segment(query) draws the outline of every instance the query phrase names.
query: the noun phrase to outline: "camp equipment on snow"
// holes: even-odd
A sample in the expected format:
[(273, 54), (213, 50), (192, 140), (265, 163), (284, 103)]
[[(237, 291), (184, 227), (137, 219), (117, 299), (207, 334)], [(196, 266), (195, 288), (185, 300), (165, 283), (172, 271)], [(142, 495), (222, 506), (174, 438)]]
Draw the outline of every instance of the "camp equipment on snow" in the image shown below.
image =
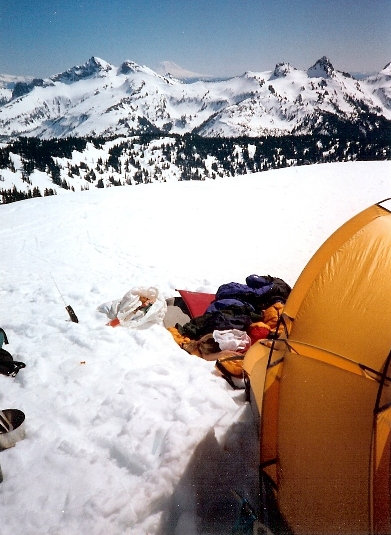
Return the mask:
[(10, 353), (2, 348), (3, 343), (7, 344), (9, 343), (4, 329), (0, 328), (0, 374), (15, 377), (20, 369), (24, 368), (25, 364), (22, 362), (15, 361)]
[(182, 298), (177, 296), (166, 299), (167, 309), (163, 322), (166, 328), (171, 328), (175, 329), (175, 324), (182, 324), (187, 323), (190, 319), (190, 314)]
[(0, 349), (0, 374), (15, 377), (20, 370), (26, 366), (23, 362), (14, 361), (12, 355), (7, 351), (3, 349)]
[[(244, 380), (243, 371), (243, 366), (244, 354), (232, 352), (221, 352), (222, 356), (218, 358), (215, 363), (215, 366), (222, 376), (228, 383), (233, 389), (245, 389), (246, 385)], [(223, 353), (232, 353), (228, 355)]]
[(250, 383), (250, 392), (255, 412), (259, 414), (261, 487), (275, 488), (273, 494), (281, 517), (293, 534), (389, 534), (391, 530), (391, 243), (391, 198), (366, 209), (345, 223), (316, 252), (299, 277), (286, 303), (283, 316), (288, 332), (286, 338), (271, 342), (256, 342), (246, 354), (243, 367)]
[(3, 328), (0, 328), (0, 348), (2, 348), (3, 343), (6, 344), (8, 344), (8, 341), (7, 336)]
[(212, 334), (214, 339), (219, 345), (220, 349), (223, 350), (239, 351), (243, 352), (248, 349), (251, 344), (250, 338), (245, 331), (241, 331), (236, 329), (218, 331), (220, 330), (214, 330)]
[(195, 292), (184, 290), (176, 290), (181, 296), (189, 312), (190, 317), (193, 318), (203, 315), (206, 311), (207, 308), (215, 298), (215, 294), (212, 294), (200, 292)]
[(61, 292), (53, 276), (51, 274), (51, 277), (56, 288), (65, 306), (65, 308), (67, 311), (71, 321), (75, 323), (78, 323), (78, 318), (75, 313), (73, 309), (70, 305), (67, 305), (62, 293)]
[(66, 305), (65, 307), (67, 311), (72, 322), (77, 323), (78, 323), (78, 319), (73, 309), (70, 305)]
[(0, 451), (14, 446), (19, 441), (23, 439), (25, 435), (24, 420), (25, 422), (25, 414), (21, 411), (17, 409), (7, 409), (0, 411)]
[(167, 309), (167, 303), (161, 296), (157, 288), (151, 287), (147, 288), (141, 287), (135, 287), (130, 290), (120, 299), (104, 303), (96, 309), (100, 312), (105, 313), (110, 320), (109, 325), (114, 326), (120, 325), (131, 328), (135, 328), (152, 323), (162, 323)]

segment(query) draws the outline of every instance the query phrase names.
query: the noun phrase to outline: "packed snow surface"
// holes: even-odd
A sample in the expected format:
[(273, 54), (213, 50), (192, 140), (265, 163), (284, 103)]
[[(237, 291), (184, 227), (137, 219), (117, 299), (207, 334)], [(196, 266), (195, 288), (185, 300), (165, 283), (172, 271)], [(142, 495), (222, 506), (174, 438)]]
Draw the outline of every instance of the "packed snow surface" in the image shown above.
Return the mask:
[[(391, 162), (356, 162), (298, 167), (215, 181), (156, 184), (112, 188), (29, 200), (0, 206), (1, 274), (0, 325), (8, 334), (9, 344), (4, 347), (27, 366), (14, 378), (0, 375), (0, 409), (16, 408), (25, 412), (25, 438), (0, 454), (3, 481), (1, 485), (1, 535), (198, 535), (230, 533), (240, 508), (231, 491), (239, 492), (257, 506), (257, 440), (254, 419), (241, 391), (234, 391), (216, 372), (213, 364), (182, 351), (161, 323), (134, 329), (107, 326), (107, 317), (96, 309), (102, 303), (122, 297), (131, 287), (156, 286), (164, 299), (177, 295), (175, 288), (214, 293), (221, 283), (243, 282), (248, 274), (279, 276), (292, 286), (312, 254), (335, 229), (365, 207), (391, 196)], [(80, 322), (70, 322), (64, 304), (71, 304)]]

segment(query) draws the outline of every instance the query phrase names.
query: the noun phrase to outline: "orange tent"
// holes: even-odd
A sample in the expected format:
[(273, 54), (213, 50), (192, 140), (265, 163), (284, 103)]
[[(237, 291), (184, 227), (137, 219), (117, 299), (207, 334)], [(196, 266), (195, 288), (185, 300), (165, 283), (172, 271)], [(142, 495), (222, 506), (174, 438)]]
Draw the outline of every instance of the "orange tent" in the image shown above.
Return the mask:
[(271, 344), (259, 342), (251, 347), (244, 358), (244, 369), (249, 381), (251, 394), (259, 419), (261, 480), (271, 482), (279, 512), (290, 531), (296, 534), (391, 534), (391, 472), (390, 468), (391, 400), (391, 198), (366, 209), (339, 228), (320, 248), (306, 266), (296, 283), (287, 301), (283, 316), (286, 326), (286, 337)]

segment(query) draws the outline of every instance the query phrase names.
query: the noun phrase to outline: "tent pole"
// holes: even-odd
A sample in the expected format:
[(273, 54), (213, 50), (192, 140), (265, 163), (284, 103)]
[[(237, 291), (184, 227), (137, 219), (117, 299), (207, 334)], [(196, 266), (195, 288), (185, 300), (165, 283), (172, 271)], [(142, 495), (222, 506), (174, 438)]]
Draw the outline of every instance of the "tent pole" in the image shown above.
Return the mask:
[(379, 413), (381, 410), (380, 405), (382, 392), (385, 384), (385, 382), (388, 378), (389, 380), (387, 372), (390, 366), (391, 362), (391, 349), (386, 360), (384, 364), (383, 370), (381, 375), (380, 384), (379, 386), (376, 400), (374, 410), (375, 415)]

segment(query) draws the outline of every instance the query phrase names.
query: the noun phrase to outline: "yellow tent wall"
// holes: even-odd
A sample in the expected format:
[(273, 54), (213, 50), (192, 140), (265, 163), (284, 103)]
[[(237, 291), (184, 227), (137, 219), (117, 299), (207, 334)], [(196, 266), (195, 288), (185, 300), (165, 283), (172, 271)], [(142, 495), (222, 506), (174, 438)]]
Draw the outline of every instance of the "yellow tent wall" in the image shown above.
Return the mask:
[(297, 340), (342, 356), (380, 371), (391, 347), (391, 212), (376, 204), (349, 221), (333, 234), (313, 257), (295, 285), (285, 307), (284, 313), (293, 320), (289, 339)]
[(377, 415), (374, 437), (374, 452), (373, 495), (372, 499), (373, 515), (373, 522), (372, 531), (377, 534), (385, 535), (390, 533), (391, 495), (390, 496), (391, 464), (391, 407)]
[[(276, 484), (277, 480), (277, 476), (275, 463), (270, 463), (276, 458), (277, 452), (278, 420), (278, 409), (279, 395), (282, 366), (282, 360), (285, 352), (280, 349), (274, 349), (271, 354), (271, 347), (258, 342), (248, 350), (243, 364), (244, 370), (251, 381), (252, 402), (255, 404), (259, 415), (265, 414), (267, 417), (257, 419), (259, 427), (260, 443), (260, 462), (262, 466), (266, 465), (265, 471), (272, 479)], [(269, 362), (269, 357), (273, 358)]]
[(310, 358), (288, 354), (284, 360), (284, 367), (280, 390), (278, 432), (278, 499), (280, 510), (294, 532), (304, 534), (359, 534), (366, 535), (370, 532), (369, 495), (369, 475), (374, 405), (378, 387), (376, 381), (369, 381), (363, 377)]
[[(270, 349), (259, 344), (250, 349), (244, 360), (244, 369), (248, 375), (260, 415), (260, 460), (267, 463), (274, 459), (273, 469), (269, 466), (264, 470), (275, 481), (278, 506), (286, 522), (294, 534), (391, 534), (390, 509), (390, 460), (391, 412), (389, 408), (391, 381), (386, 379), (382, 387), (381, 379), (391, 347), (391, 223), (390, 202), (383, 202), (365, 210), (340, 228), (328, 239), (310, 261), (299, 278), (290, 295), (284, 311), (289, 327), (285, 350), (279, 349), (269, 362)], [(383, 388), (381, 412), (376, 412), (379, 388)]]
[(342, 226), (326, 240), (307, 264), (293, 288), (285, 308), (285, 313), (293, 318), (295, 317), (303, 299), (314, 280), (323, 266), (335, 252), (354, 234), (367, 224), (380, 216), (387, 215), (379, 203), (368, 208), (351, 219)]

